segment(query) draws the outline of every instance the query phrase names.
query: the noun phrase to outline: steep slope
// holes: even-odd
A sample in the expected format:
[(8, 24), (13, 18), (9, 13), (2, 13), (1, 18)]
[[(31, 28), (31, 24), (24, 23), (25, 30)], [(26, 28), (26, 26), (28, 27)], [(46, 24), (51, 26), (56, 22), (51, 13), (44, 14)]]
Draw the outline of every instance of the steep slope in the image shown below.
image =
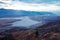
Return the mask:
[(40, 33), (51, 32), (51, 31), (54, 32), (60, 32), (60, 20), (57, 20), (53, 22), (50, 22), (39, 27), (36, 28), (41, 31), (40, 32)]
[[(54, 40), (55, 40), (55, 37), (53, 37), (54, 35), (58, 35), (56, 36), (57, 38), (56, 40), (57, 40), (60, 36), (59, 34), (60, 34), (60, 20), (57, 20), (57, 21), (51, 22), (43, 25), (45, 25), (39, 26), (36, 28), (31, 30), (31, 29), (25, 30), (25, 31), (15, 31), (15, 32), (12, 32), (10, 33), (15, 40), (46, 40), (51, 37), (54, 38)], [(36, 32), (38, 32), (37, 34)], [(50, 36), (50, 35), (52, 35)], [(8, 36), (8, 35), (7, 35)], [(47, 37), (48, 36), (48, 37)], [(8, 38), (9, 39), (9, 38)], [(46, 38), (47, 38), (47, 39)], [(52, 39), (51, 39), (52, 40)]]

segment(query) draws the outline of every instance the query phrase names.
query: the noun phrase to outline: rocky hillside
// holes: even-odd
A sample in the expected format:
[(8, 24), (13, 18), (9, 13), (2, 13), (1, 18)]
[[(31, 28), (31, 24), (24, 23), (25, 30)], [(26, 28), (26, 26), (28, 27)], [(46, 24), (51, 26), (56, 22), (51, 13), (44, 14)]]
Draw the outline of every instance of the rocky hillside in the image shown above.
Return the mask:
[[(60, 40), (60, 20), (56, 20), (58, 21), (51, 22), (38, 27), (34, 29), (30, 29), (24, 30), (26, 29), (19, 31), (15, 31), (8, 33), (0, 33), (0, 40)], [(12, 30), (13, 30), (13, 29), (12, 28)]]

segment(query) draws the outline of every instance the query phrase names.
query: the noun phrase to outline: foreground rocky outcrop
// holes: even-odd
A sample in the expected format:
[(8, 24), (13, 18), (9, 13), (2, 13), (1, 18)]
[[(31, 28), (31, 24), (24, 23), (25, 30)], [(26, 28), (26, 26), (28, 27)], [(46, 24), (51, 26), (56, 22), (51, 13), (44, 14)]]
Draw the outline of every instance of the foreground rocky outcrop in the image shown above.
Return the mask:
[[(56, 20), (58, 21), (51, 22), (38, 27), (34, 29), (28, 29), (26, 30), (24, 29), (20, 31), (15, 31), (17, 30), (10, 32), (12, 31), (8, 32), (7, 31), (3, 33), (3, 31), (0, 36), (0, 40), (60, 40), (60, 20)], [(12, 30), (13, 30), (13, 29), (12, 28)], [(9, 31), (9, 30), (8, 29), (8, 31)]]

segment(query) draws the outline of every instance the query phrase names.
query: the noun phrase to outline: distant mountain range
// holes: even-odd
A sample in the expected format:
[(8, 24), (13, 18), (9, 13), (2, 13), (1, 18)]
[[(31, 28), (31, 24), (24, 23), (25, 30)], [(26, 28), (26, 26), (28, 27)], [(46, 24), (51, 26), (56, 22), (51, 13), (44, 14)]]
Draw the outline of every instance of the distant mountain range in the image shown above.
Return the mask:
[(50, 15), (54, 13), (50, 12), (40, 12), (32, 11), (28, 11), (18, 10), (6, 9), (1, 8), (0, 11), (0, 18), (5, 17), (18, 17), (25, 16), (38, 15)]

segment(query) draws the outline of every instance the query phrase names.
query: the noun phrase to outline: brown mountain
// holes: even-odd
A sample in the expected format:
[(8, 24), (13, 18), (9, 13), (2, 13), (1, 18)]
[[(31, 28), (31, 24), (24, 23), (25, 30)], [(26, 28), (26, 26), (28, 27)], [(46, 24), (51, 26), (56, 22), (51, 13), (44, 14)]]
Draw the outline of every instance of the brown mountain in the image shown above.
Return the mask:
[(58, 21), (51, 22), (38, 27), (34, 29), (29, 29), (22, 31), (24, 30), (18, 31), (14, 31), (10, 33), (1, 33), (1, 35), (0, 40), (60, 40), (60, 20), (56, 20)]

